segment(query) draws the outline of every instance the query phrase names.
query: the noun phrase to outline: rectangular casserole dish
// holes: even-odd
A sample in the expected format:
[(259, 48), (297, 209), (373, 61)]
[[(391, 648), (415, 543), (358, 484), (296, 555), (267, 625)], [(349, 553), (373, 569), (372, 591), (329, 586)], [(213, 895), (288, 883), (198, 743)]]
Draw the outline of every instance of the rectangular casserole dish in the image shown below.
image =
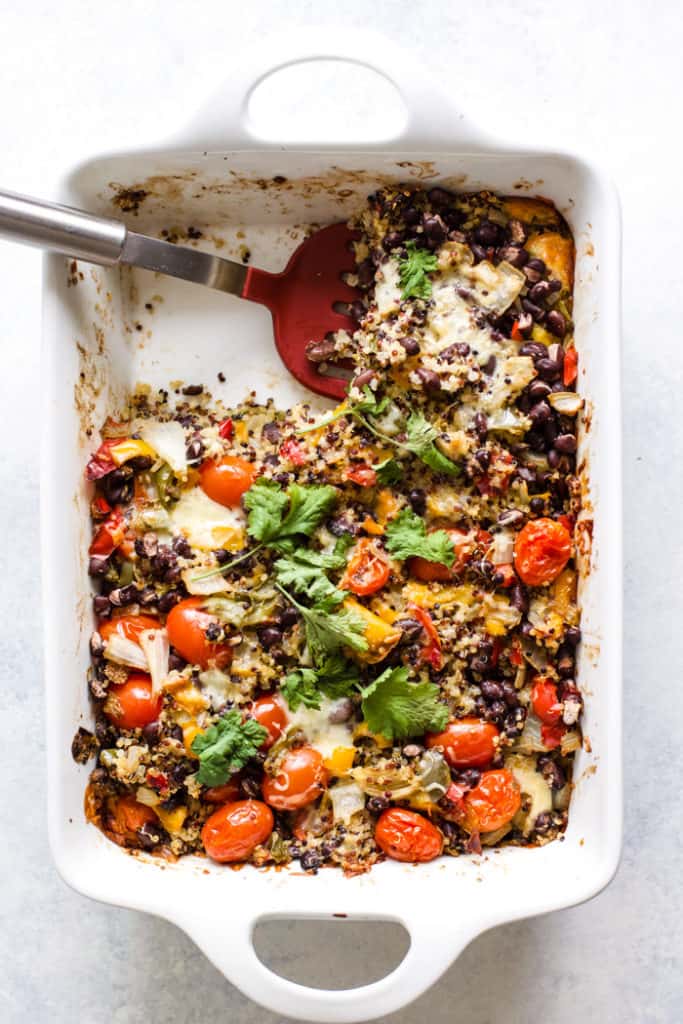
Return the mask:
[[(87, 570), (88, 494), (82, 471), (102, 422), (140, 381), (157, 389), (175, 381), (204, 384), (218, 397), (237, 402), (249, 391), (288, 406), (303, 393), (278, 360), (267, 310), (145, 272), (97, 268), (48, 255), (45, 262), (44, 395), (42, 503), (48, 742), (49, 837), (59, 871), (69, 884), (89, 897), (166, 917), (188, 932), (226, 977), (247, 995), (278, 1014), (318, 1021), (362, 1021), (393, 1012), (417, 997), (441, 975), (470, 940), (491, 926), (577, 904), (601, 891), (616, 870), (621, 842), (621, 573), (619, 341), (620, 319), (620, 222), (616, 192), (594, 166), (572, 155), (511, 148), (476, 134), (446, 100), (426, 87), (424, 72), (382, 38), (335, 38), (334, 53), (314, 35), (297, 34), (296, 40), (259, 48), (258, 65), (236, 68), (224, 91), (183, 137), (154, 151), (102, 157), (77, 168), (61, 183), (57, 200), (111, 215), (118, 212), (134, 230), (185, 238), (189, 227), (202, 231), (200, 246), (238, 257), (246, 245), (256, 266), (280, 270), (307, 226), (346, 219), (379, 184), (405, 182), (550, 198), (569, 221), (577, 246), (575, 318), (580, 367), (578, 389), (586, 400), (579, 449), (586, 505), (581, 599), (583, 636), (577, 677), (585, 699), (586, 748), (578, 754), (568, 829), (563, 839), (538, 849), (505, 848), (479, 857), (445, 858), (416, 867), (389, 861), (354, 879), (326, 870), (313, 877), (289, 870), (229, 870), (196, 857), (161, 866), (151, 858), (130, 856), (85, 822), (82, 801), (89, 769), (72, 763), (68, 752), (75, 729), (92, 721), (85, 683), (92, 618)], [(347, 60), (373, 69), (397, 86), (409, 111), (402, 137), (371, 146), (271, 145), (255, 138), (246, 120), (246, 98), (271, 69), (315, 58)], [(403, 962), (383, 980), (346, 992), (307, 988), (275, 975), (257, 958), (252, 942), (253, 925), (266, 917), (335, 917), (398, 921), (410, 932), (411, 946)], [(455, 910), (447, 917), (434, 913), (446, 900)]]

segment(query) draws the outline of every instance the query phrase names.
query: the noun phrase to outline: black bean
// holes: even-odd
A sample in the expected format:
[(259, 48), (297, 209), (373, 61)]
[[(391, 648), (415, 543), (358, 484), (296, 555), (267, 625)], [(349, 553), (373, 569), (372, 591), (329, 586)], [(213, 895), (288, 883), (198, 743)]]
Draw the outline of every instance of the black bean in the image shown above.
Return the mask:
[(529, 603), (527, 593), (522, 583), (516, 581), (511, 588), (510, 593), (510, 600), (512, 605), (523, 614), (528, 610)]
[(536, 267), (532, 266), (533, 261), (529, 261), (523, 268), (523, 272), (529, 284), (533, 285), (541, 280), (542, 274)]
[(367, 258), (359, 264), (356, 272), (359, 283), (363, 286), (368, 286), (374, 279), (375, 269), (371, 259)]
[(518, 478), (529, 484), (535, 484), (537, 481), (537, 474), (535, 468), (531, 466), (518, 466), (516, 472)]
[(551, 449), (558, 434), (558, 430), (556, 422), (554, 418), (551, 418), (543, 424), (543, 432), (547, 447)]
[(543, 498), (537, 497), (532, 497), (529, 503), (530, 511), (535, 515), (542, 515), (545, 510), (545, 503)]
[(498, 256), (501, 261), (505, 261), (520, 270), (527, 262), (528, 256), (527, 251), (517, 245), (502, 246), (498, 251)]
[(282, 642), (282, 633), (280, 629), (274, 626), (266, 626), (257, 631), (260, 642), (264, 648), (269, 649)]
[(530, 430), (526, 436), (526, 442), (534, 452), (543, 452), (545, 449), (545, 440), (542, 434), (537, 430)]
[(205, 450), (205, 446), (200, 438), (194, 437), (189, 443), (186, 448), (186, 456), (189, 462), (195, 462), (201, 459)]
[(574, 647), (578, 646), (581, 640), (581, 631), (579, 627), (573, 626), (568, 626), (565, 631), (564, 636), (565, 640)]
[(547, 357), (547, 347), (541, 342), (524, 342), (518, 350), (520, 355), (529, 356), (535, 360)]
[(553, 824), (552, 812), (544, 811), (537, 816), (534, 826), (534, 830), (539, 833), (545, 833), (549, 831)]
[(116, 743), (116, 734), (107, 721), (100, 719), (95, 723), (95, 735), (102, 748), (114, 747)]
[(552, 449), (548, 453), (547, 457), (549, 465), (552, 469), (556, 469), (559, 465), (560, 460), (560, 456), (558, 452)]
[(102, 480), (101, 485), (106, 499), (113, 505), (129, 500), (132, 495), (133, 477), (131, 473), (124, 468), (119, 468), (106, 475)]
[(402, 635), (401, 640), (402, 644), (416, 643), (420, 638), (423, 628), (421, 623), (414, 619), (410, 618), (402, 618), (394, 622), (394, 626), (401, 631)]
[(426, 492), (422, 489), (415, 488), (409, 492), (408, 497), (412, 510), (418, 515), (424, 515), (426, 510)]
[(157, 553), (158, 547), (158, 539), (155, 533), (151, 532), (147, 532), (141, 537), (136, 538), (134, 546), (137, 554), (141, 557), (145, 557), (151, 559)]
[(361, 390), (364, 386), (369, 386), (376, 377), (375, 371), (368, 369), (363, 371), (354, 378), (352, 382), (352, 386)]
[(214, 643), (221, 639), (223, 633), (223, 629), (220, 623), (216, 621), (208, 624), (204, 630), (205, 637), (209, 642)]
[(357, 531), (357, 527), (348, 514), (340, 514), (327, 521), (327, 526), (329, 530), (334, 536), (339, 537), (343, 536), (347, 534), (355, 535)]
[(171, 670), (182, 671), (186, 664), (185, 659), (180, 656), (174, 649), (171, 649), (169, 656), (169, 669)]
[(406, 224), (410, 226), (415, 225), (420, 221), (421, 217), (419, 210), (413, 206), (407, 206), (402, 213), (403, 219)]
[(261, 786), (258, 780), (249, 776), (245, 776), (240, 783), (241, 789), (244, 795), (248, 799), (260, 799), (262, 795)]
[(102, 555), (91, 555), (89, 561), (88, 572), (90, 576), (98, 576), (105, 575), (109, 567), (109, 561), (108, 556)]
[(412, 356), (417, 355), (420, 351), (420, 345), (416, 339), (408, 337), (400, 339), (400, 343), (407, 355)]
[(519, 704), (519, 700), (517, 692), (513, 684), (508, 681), (504, 681), (502, 685), (503, 698), (508, 707), (514, 708)]
[(287, 472), (281, 472), (274, 475), (273, 478), (280, 486), (284, 488), (288, 486), (291, 481), (291, 475)]
[(188, 396), (196, 396), (202, 394), (203, 390), (203, 385), (190, 385), (182, 388), (182, 394)]
[(468, 788), (472, 789), (477, 786), (481, 779), (481, 772), (475, 768), (466, 768), (458, 771), (458, 782)]
[(366, 316), (367, 308), (363, 302), (359, 300), (356, 300), (349, 305), (348, 314), (351, 318), (357, 322), (359, 322)]
[(566, 334), (567, 328), (566, 321), (563, 315), (557, 310), (552, 310), (547, 314), (546, 321), (546, 327), (552, 334), (560, 338), (564, 338)]
[(566, 784), (566, 775), (561, 765), (548, 755), (540, 755), (537, 764), (539, 770), (550, 787), (555, 790), (561, 790)]
[(532, 317), (534, 321), (541, 322), (545, 316), (545, 312), (542, 307), (538, 306), (537, 304), (526, 298), (521, 300), (522, 306), (526, 313)]
[(470, 247), (476, 262), (480, 262), (487, 259), (488, 254), (486, 249), (480, 245), (476, 243), (472, 243)]
[(179, 566), (175, 565), (168, 568), (164, 574), (163, 578), (164, 582), (169, 583), (174, 583), (178, 582), (181, 576), (181, 570)]
[(520, 736), (523, 730), (526, 718), (526, 710), (521, 707), (516, 707), (506, 714), (503, 721), (503, 729), (506, 736), (510, 739), (514, 739)]
[(187, 539), (183, 536), (176, 536), (172, 543), (173, 551), (182, 558), (192, 558), (192, 548)]
[(394, 230), (387, 233), (383, 241), (383, 246), (386, 251), (389, 251), (398, 247), (404, 240), (405, 236), (404, 232)]
[(442, 206), (450, 204), (453, 199), (453, 194), (450, 192), (438, 186), (431, 189), (427, 194), (427, 196), (431, 204), (435, 206)]
[(573, 434), (568, 433), (557, 436), (555, 440), (554, 445), (556, 449), (564, 454), (571, 454), (576, 451), (577, 443), (576, 437)]
[(304, 870), (316, 873), (322, 863), (322, 859), (319, 853), (314, 850), (308, 850), (301, 854), (300, 861), (301, 866)]
[(546, 381), (554, 381), (560, 376), (561, 370), (561, 365), (549, 358), (541, 358), (536, 361), (536, 369), (539, 377)]
[(490, 453), (487, 449), (483, 448), (478, 450), (474, 453), (474, 457), (478, 465), (483, 471), (487, 470), (490, 464)]
[(529, 293), (529, 299), (535, 304), (539, 305), (545, 302), (551, 292), (551, 287), (549, 281), (541, 280), (530, 289)]
[(547, 402), (541, 400), (531, 407), (528, 414), (530, 418), (535, 425), (543, 424), (552, 418), (552, 411)]
[(353, 713), (354, 707), (353, 703), (350, 698), (346, 697), (337, 701), (328, 715), (328, 721), (332, 724), (338, 724), (346, 722), (350, 719)]
[(295, 608), (291, 607), (287, 607), (280, 615), (278, 619), (278, 625), (282, 631), (292, 628), (298, 620), (299, 614)]
[(145, 607), (149, 607), (156, 603), (157, 599), (157, 593), (154, 587), (150, 585), (146, 585), (140, 592), (138, 598), (139, 603)]
[(505, 715), (506, 707), (502, 700), (493, 700), (488, 707), (485, 717), (491, 720), (499, 720)]
[(109, 600), (111, 604), (117, 607), (125, 606), (133, 603), (137, 601), (139, 596), (139, 591), (136, 585), (132, 584), (112, 590), (109, 595)]
[(440, 244), (446, 239), (448, 233), (448, 229), (442, 218), (438, 214), (432, 215), (425, 214), (423, 218), (423, 228), (426, 236), (430, 242)]
[(501, 700), (503, 696), (503, 690), (500, 683), (492, 680), (484, 680), (480, 685), (481, 692), (487, 701)]
[(488, 433), (488, 422), (485, 414), (480, 411), (475, 414), (473, 422), (475, 430), (481, 443), (485, 441)]
[(390, 800), (383, 796), (371, 796), (367, 802), (367, 807), (369, 811), (375, 814), (380, 814), (390, 806)]
[(551, 392), (551, 387), (545, 382), (536, 378), (528, 387), (528, 393), (531, 398), (536, 401), (547, 397)]
[(499, 244), (500, 240), (500, 229), (498, 225), (488, 220), (483, 220), (474, 231), (475, 240), (481, 245), (486, 248), (493, 247)]
[(416, 374), (422, 386), (426, 391), (435, 392), (440, 391), (441, 387), (441, 382), (438, 374), (434, 371), (421, 367), (416, 370)]
[(168, 591), (160, 597), (158, 605), (159, 609), (162, 613), (166, 613), (172, 609), (181, 599), (182, 596), (181, 591), (174, 589)]
[(98, 631), (94, 631), (91, 635), (89, 644), (90, 648), (90, 652), (93, 658), (100, 658), (103, 654), (105, 645), (102, 637)]
[(524, 514), (521, 510), (515, 509), (507, 509), (499, 514), (497, 521), (498, 525), (505, 527), (520, 527), (524, 521)]
[(101, 617), (108, 616), (111, 612), (111, 604), (108, 597), (101, 595), (95, 595), (93, 599), (93, 607), (95, 614)]
[(305, 350), (307, 359), (312, 362), (317, 364), (326, 361), (333, 360), (336, 355), (335, 343), (333, 339), (324, 339), (316, 341), (312, 341), (307, 344)]
[(142, 732), (142, 737), (149, 746), (154, 746), (159, 742), (161, 735), (161, 727), (160, 723), (157, 719), (143, 727)]
[(561, 654), (558, 658), (556, 665), (558, 673), (562, 678), (570, 678), (574, 676), (575, 666), (573, 652)]

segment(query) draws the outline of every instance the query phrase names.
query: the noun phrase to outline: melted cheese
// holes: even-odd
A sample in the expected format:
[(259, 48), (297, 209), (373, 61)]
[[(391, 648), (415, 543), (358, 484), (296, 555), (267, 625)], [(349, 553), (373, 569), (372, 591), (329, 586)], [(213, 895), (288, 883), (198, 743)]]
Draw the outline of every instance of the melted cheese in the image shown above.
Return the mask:
[(312, 709), (300, 706), (295, 713), (290, 713), (290, 725), (298, 727), (306, 736), (308, 743), (325, 758), (329, 758), (337, 747), (352, 747), (352, 733), (347, 724), (334, 724), (329, 722), (329, 716), (335, 705), (335, 701), (323, 698), (320, 709)]
[(171, 521), (175, 531), (184, 535), (192, 546), (201, 550), (211, 550), (223, 547), (230, 551), (240, 550), (246, 542), (246, 518), (244, 512), (240, 509), (227, 508), (208, 497), (200, 487), (195, 487), (184, 492), (171, 513)]
[(398, 263), (391, 258), (381, 266), (377, 273), (374, 291), (374, 299), (377, 306), (377, 312), (382, 318), (398, 311), (402, 299), (400, 283)]

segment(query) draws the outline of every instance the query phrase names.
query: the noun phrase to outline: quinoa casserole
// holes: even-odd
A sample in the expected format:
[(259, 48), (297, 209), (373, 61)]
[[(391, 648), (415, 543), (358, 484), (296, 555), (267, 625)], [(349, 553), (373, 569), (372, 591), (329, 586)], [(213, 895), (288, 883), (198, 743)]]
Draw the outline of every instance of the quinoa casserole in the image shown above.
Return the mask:
[(297, 860), (305, 872), (329, 865), (360, 874), (385, 857), (414, 863), (509, 844), (535, 847), (560, 837), (567, 825), (574, 752), (581, 747), (582, 698), (574, 677), (580, 635), (575, 554), (581, 491), (576, 469), (577, 365), (572, 319), (574, 245), (568, 226), (551, 203), (539, 199), (390, 187), (373, 194), (354, 220), (358, 300), (350, 310), (359, 327), (309, 344), (308, 358), (322, 366), (340, 361), (352, 370), (346, 399), (330, 413), (316, 413), (306, 402), (284, 411), (248, 398), (238, 407), (224, 408), (199, 384), (156, 393), (138, 388), (124, 413), (108, 420), (85, 472), (93, 490), (89, 572), (96, 587), (88, 685), (97, 716), (94, 732), (79, 728), (71, 752), (80, 763), (96, 758), (86, 793), (86, 814), (114, 843), (168, 857), (204, 853), (218, 862), (281, 865)]

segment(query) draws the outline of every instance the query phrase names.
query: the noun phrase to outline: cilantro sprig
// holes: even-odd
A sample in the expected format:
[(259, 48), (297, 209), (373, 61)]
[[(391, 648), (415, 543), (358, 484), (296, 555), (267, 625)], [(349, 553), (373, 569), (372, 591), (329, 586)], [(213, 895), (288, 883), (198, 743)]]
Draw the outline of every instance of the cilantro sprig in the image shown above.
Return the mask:
[(254, 719), (243, 720), (239, 711), (233, 709), (220, 718), (217, 723), (196, 736), (192, 743), (192, 749), (199, 759), (198, 782), (211, 787), (224, 784), (233, 774), (244, 766), (250, 758), (256, 754), (268, 735), (267, 730)]
[(320, 709), (323, 695), (333, 699), (349, 696), (358, 687), (359, 681), (358, 668), (339, 655), (334, 655), (325, 659), (317, 669), (305, 667), (289, 673), (281, 686), (281, 690), (291, 710), (295, 712), (302, 703), (306, 708)]
[(454, 546), (451, 538), (445, 530), (437, 530), (427, 533), (425, 520), (408, 508), (404, 509), (386, 525), (386, 547), (393, 556), (401, 560), (409, 557), (416, 556), (451, 567), (455, 557)]
[(363, 715), (371, 732), (383, 735), (390, 741), (421, 735), (428, 731), (437, 732), (445, 728), (449, 717), (448, 707), (439, 701), (439, 686), (428, 682), (412, 683), (408, 681), (409, 669), (403, 667), (388, 669), (361, 691)]
[(426, 300), (430, 298), (432, 293), (432, 283), (427, 275), (438, 269), (438, 259), (434, 253), (424, 248), (418, 248), (414, 241), (408, 241), (405, 246), (406, 252), (405, 256), (399, 256), (399, 277), (401, 285), (403, 299), (414, 297)]
[(315, 664), (320, 666), (327, 656), (339, 653), (344, 647), (357, 651), (366, 651), (368, 645), (364, 635), (364, 625), (362, 619), (354, 612), (342, 607), (338, 595), (343, 599), (345, 593), (340, 591), (316, 599), (315, 603), (309, 607), (303, 605), (286, 589), (280, 583), (275, 584), (286, 599), (298, 610), (302, 617), (308, 646)]
[(353, 542), (352, 536), (346, 535), (337, 540), (333, 552), (319, 552), (303, 548), (286, 555), (274, 562), (274, 569), (277, 580), (284, 588), (290, 588), (303, 595), (313, 602), (332, 599), (340, 604), (345, 595), (343, 591), (338, 590), (326, 575), (326, 571), (343, 569), (346, 564), (346, 555)]

